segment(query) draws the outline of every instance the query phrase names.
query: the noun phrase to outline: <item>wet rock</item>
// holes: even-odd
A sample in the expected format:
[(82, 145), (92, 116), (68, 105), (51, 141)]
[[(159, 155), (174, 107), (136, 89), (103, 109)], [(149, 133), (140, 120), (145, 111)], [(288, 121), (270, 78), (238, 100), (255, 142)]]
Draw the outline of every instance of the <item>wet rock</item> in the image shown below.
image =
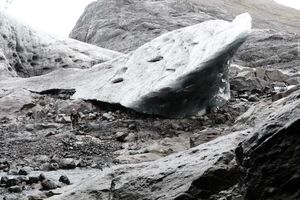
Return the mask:
[(43, 190), (52, 190), (57, 188), (58, 187), (56, 183), (54, 181), (47, 179), (46, 179), (42, 181), (41, 184)]
[(59, 181), (59, 182), (63, 183), (67, 185), (70, 185), (71, 183), (68, 177), (64, 175), (62, 176), (60, 176)]
[(11, 186), (13, 187), (9, 187), (8, 190), (9, 192), (14, 193), (21, 193), (22, 191), (22, 187), (20, 186)]

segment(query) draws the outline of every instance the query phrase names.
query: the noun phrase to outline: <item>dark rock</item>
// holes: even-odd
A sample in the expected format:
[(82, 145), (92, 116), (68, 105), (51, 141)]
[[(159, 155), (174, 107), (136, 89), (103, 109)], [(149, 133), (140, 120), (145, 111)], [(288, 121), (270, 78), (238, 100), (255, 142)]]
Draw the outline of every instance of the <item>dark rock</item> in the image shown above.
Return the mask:
[(58, 162), (60, 170), (61, 169), (75, 169), (76, 167), (76, 163), (74, 159), (70, 158), (65, 158), (67, 159), (60, 159)]
[(23, 168), (19, 170), (18, 174), (20, 175), (24, 175), (25, 176), (29, 174), (30, 174), (31, 170), (31, 168), (27, 167), (25, 168)]
[(70, 185), (71, 183), (68, 177), (64, 175), (59, 178), (59, 182), (61, 182), (67, 185)]
[(6, 183), (6, 186), (9, 187), (15, 186), (19, 184), (20, 184), (20, 180), (16, 177), (12, 177), (8, 179)]
[(129, 133), (124, 140), (124, 141), (129, 142), (133, 142), (137, 140), (137, 135), (134, 133)]
[(250, 95), (248, 99), (250, 102), (258, 102), (260, 100), (258, 96), (256, 95)]
[(29, 181), (29, 177), (25, 176), (20, 176), (16, 178), (18, 179), (20, 183), (27, 183)]
[(129, 124), (128, 127), (130, 130), (135, 130), (137, 128), (136, 124)]
[(40, 174), (38, 178), (40, 180), (38, 181), (42, 181), (46, 180), (46, 176), (44, 174)]
[(8, 161), (4, 160), (0, 160), (0, 170), (3, 170), (11, 168), (10, 167), (10, 165)]
[(124, 132), (117, 132), (115, 135), (117, 141), (122, 142), (124, 142), (126, 137), (128, 136), (128, 133)]
[[(270, 107), (266, 109), (274, 109), (274, 112), (271, 116), (269, 122), (264, 125), (262, 129), (255, 132), (252, 137), (243, 142), (236, 151), (238, 160), (245, 173), (245, 176), (242, 182), (244, 186), (245, 194), (245, 198), (250, 200), (283, 199), (291, 200), (300, 198), (299, 172), (300, 154), (300, 149), (299, 147), (300, 141), (298, 133), (300, 133), (300, 107), (299, 90), (294, 94), (292, 94), (280, 102), (274, 102), (274, 108)], [(280, 107), (276, 107), (278, 103)], [(287, 104), (288, 101), (292, 104)]]
[(43, 191), (44, 190), (52, 190), (57, 188), (58, 187), (56, 183), (54, 181), (47, 179), (43, 180), (41, 183)]
[(41, 167), (42, 170), (45, 171), (54, 171), (59, 169), (60, 167), (58, 163), (54, 162), (52, 163), (44, 163)]
[(20, 186), (11, 186), (13, 187), (9, 187), (8, 190), (9, 192), (14, 193), (21, 193), (22, 191), (22, 187)]
[(8, 181), (8, 177), (4, 176), (2, 177), (1, 178), (0, 184), (1, 183), (2, 184), (6, 184)]
[(34, 176), (30, 176), (28, 182), (27, 183), (31, 185), (33, 184), (37, 184), (41, 179), (42, 182), (45, 178), (46, 177), (43, 178)]

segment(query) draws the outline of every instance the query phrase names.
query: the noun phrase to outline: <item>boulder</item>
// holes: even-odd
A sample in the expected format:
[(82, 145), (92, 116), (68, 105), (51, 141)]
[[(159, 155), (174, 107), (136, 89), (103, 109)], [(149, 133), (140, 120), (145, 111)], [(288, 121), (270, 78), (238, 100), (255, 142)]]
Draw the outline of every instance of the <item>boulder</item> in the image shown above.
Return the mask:
[(74, 69), (62, 69), (52, 73), (42, 76), (25, 79), (16, 79), (12, 78), (4, 81), (0, 81), (0, 86), (5, 88), (14, 87), (24, 87), (37, 92), (53, 89), (75, 89), (76, 91), (72, 98), (78, 99), (95, 100), (122, 105), (140, 112), (149, 114), (180, 118), (204, 113), (207, 108), (221, 107), (230, 97), (228, 78), (228, 68), (229, 62), (234, 53), (241, 44), (245, 41), (251, 30), (251, 17), (247, 14), (242, 14), (230, 23), (230, 22), (219, 20), (212, 20), (165, 34), (144, 45), (133, 52), (125, 56), (121, 56), (111, 61), (101, 64), (95, 66), (91, 69), (82, 70)]
[(34, 94), (29, 91), (25, 89), (20, 88), (18, 89), (7, 90), (3, 89), (0, 87), (0, 108), (1, 106), (0, 113), (0, 118), (5, 117), (11, 118), (11, 114), (13, 114), (27, 108), (34, 107), (35, 105), (35, 97), (39, 96), (38, 94)]
[[(298, 89), (285, 98), (275, 102), (270, 106), (264, 109), (272, 110), (272, 114), (267, 116), (268, 122), (264, 124), (262, 129), (258, 130), (251, 134), (247, 140), (240, 144), (236, 151), (237, 155), (237, 159), (241, 168), (245, 172), (242, 182), (245, 199), (254, 200), (260, 200), (283, 199), (291, 200), (300, 198), (299, 175), (300, 151), (299, 145), (300, 121), (300, 90)], [(262, 109), (261, 113), (267, 113), (266, 110)], [(255, 116), (259, 119), (264, 116)]]
[(121, 55), (120, 53), (100, 48), (71, 39), (61, 40), (43, 33), (38, 32), (20, 23), (3, 12), (0, 12), (0, 17), (1, 21), (0, 26), (0, 66), (1, 78), (5, 75), (10, 77), (18, 75), (22, 77), (27, 77), (40, 75), (48, 73), (59, 68), (88, 68), (96, 64), (101, 63)]

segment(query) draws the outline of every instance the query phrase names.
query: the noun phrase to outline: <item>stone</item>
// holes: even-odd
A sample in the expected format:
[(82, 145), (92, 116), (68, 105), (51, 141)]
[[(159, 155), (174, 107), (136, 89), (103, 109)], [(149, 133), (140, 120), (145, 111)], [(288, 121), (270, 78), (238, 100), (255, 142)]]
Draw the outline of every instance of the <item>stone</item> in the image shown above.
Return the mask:
[(136, 124), (132, 124), (134, 123), (130, 124), (129, 123), (128, 128), (131, 130), (135, 130), (137, 128)]
[(22, 191), (22, 190), (21, 186), (11, 186), (13, 187), (9, 187), (8, 190), (9, 192), (14, 193), (21, 193)]
[[(8, 78), (17, 76), (26, 77), (36, 76), (48, 73), (59, 68), (67, 68), (71, 67), (80, 68), (88, 68), (97, 63), (101, 63), (116, 57), (122, 54), (119, 53), (79, 42), (75, 40), (69, 39), (62, 40), (34, 30), (20, 23), (8, 15), (1, 11), (0, 16), (2, 20), (0, 28), (1, 35), (0, 40), (0, 59), (4, 55), (7, 61), (5, 61), (10, 66), (4, 69)], [(1, 61), (0, 67), (2, 65), (3, 61)], [(3, 71), (2, 66), (0, 70)], [(8, 72), (12, 72), (9, 75)]]
[(126, 137), (128, 136), (128, 133), (124, 132), (117, 132), (115, 135), (117, 141), (122, 142), (124, 142)]
[(10, 168), (10, 165), (8, 161), (4, 160), (0, 160), (0, 170), (5, 170)]
[[(33, 91), (39, 92), (52, 89), (75, 89), (76, 91), (72, 98), (77, 99), (95, 100), (124, 106), (146, 114), (159, 115), (168, 117), (181, 118), (195, 115), (203, 113), (208, 107), (221, 107), (226, 103), (230, 96), (228, 78), (228, 68), (229, 60), (237, 49), (246, 39), (251, 31), (251, 17), (247, 14), (243, 14), (238, 16), (231, 22), (216, 20), (209, 21), (174, 31), (163, 35), (142, 46), (135, 51), (129, 54), (85, 70), (65, 69), (41, 76), (25, 79), (0, 81), (6, 87), (24, 87)], [(156, 62), (149, 62), (149, 60), (161, 55), (163, 59)], [(110, 81), (121, 77), (125, 80), (116, 84)], [(14, 81), (12, 85), (10, 81)]]
[(113, 117), (112, 113), (105, 113), (101, 116), (106, 120), (114, 120), (114, 115)]
[(258, 96), (256, 95), (250, 95), (248, 99), (250, 102), (256, 102), (260, 100)]
[(59, 169), (60, 167), (58, 163), (54, 162), (55, 163), (45, 163), (41, 165), (41, 170), (46, 171), (54, 171)]
[(16, 177), (12, 177), (8, 178), (8, 179), (6, 183), (6, 186), (9, 187), (15, 186), (19, 184), (20, 184), (20, 180)]
[(25, 168), (21, 168), (18, 173), (20, 175), (24, 175), (25, 176), (29, 174), (31, 174), (29, 173), (33, 170), (29, 167), (23, 167)]
[(58, 187), (56, 183), (54, 181), (47, 179), (46, 179), (42, 181), (41, 184), (43, 190), (52, 190), (57, 188)]
[(8, 177), (4, 176), (2, 177), (1, 178), (0, 183), (2, 184), (6, 184), (8, 180)]
[(70, 185), (71, 183), (68, 177), (64, 175), (62, 176), (60, 176), (59, 181), (59, 182), (63, 183), (67, 185)]
[(38, 178), (39, 178), (39, 181), (42, 181), (46, 180), (46, 176), (44, 174), (40, 174)]
[(131, 133), (128, 134), (124, 140), (124, 141), (129, 142), (133, 142), (137, 140), (137, 135), (136, 134), (131, 132)]
[(75, 169), (76, 167), (76, 163), (74, 159), (70, 158), (66, 158), (64, 159), (60, 159), (58, 162), (59, 168), (62, 169)]
[(25, 184), (29, 181), (29, 177), (25, 176), (20, 176), (16, 178), (18, 179), (20, 183), (25, 183)]
[(30, 176), (28, 182), (27, 183), (31, 185), (33, 184), (37, 184), (39, 182), (40, 178), (35, 176)]

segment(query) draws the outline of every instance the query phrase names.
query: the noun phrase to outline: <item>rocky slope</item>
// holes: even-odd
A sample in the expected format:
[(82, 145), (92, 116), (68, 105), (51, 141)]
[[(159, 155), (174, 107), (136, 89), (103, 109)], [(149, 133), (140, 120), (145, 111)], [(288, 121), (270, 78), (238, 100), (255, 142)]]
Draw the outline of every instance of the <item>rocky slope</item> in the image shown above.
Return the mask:
[[(254, 108), (260, 108), (258, 112), (247, 113), (238, 120), (236, 125), (231, 128), (232, 133), (196, 147), (149, 163), (119, 166), (108, 169), (97, 175), (91, 181), (79, 186), (75, 186), (65, 195), (50, 199), (129, 199), (174, 199), (178, 200), (185, 199), (218, 199), (222, 198), (233, 199), (299, 199), (299, 184), (297, 186), (299, 166), (299, 149), (298, 136), (300, 129), (300, 91), (299, 89), (287, 98), (273, 103), (269, 101), (258, 104)], [(248, 129), (239, 130), (238, 126), (251, 118), (256, 118)]]
[(72, 32), (70, 33), (70, 37), (106, 48), (116, 50), (122, 52), (127, 52), (136, 48), (156, 37), (166, 32), (212, 19), (218, 19), (231, 20), (237, 15), (247, 11), (253, 18), (254, 28), (267, 29), (274, 29), (278, 31), (285, 31), (295, 33), (299, 33), (299, 22), (300, 15), (298, 11), (278, 4), (271, 0), (260, 0), (256, 1), (246, 0), (217, 0), (213, 1), (195, 0), (174, 0), (160, 1), (148, 0), (144, 1), (132, 0), (123, 0), (119, 1), (115, 0), (99, 0), (90, 4), (78, 21)]

